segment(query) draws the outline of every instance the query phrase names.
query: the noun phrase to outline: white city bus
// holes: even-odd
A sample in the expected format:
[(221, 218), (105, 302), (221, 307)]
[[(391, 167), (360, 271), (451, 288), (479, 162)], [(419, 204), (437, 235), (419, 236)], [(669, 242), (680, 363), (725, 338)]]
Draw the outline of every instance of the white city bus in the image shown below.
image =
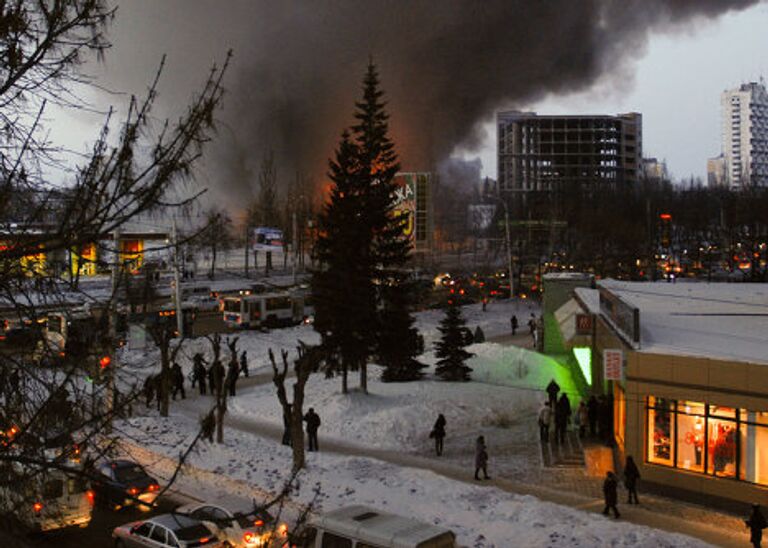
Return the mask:
[(224, 321), (228, 326), (246, 329), (250, 328), (275, 327), (300, 324), (305, 318), (303, 297), (286, 292), (257, 294), (246, 294), (222, 296), (221, 301)]

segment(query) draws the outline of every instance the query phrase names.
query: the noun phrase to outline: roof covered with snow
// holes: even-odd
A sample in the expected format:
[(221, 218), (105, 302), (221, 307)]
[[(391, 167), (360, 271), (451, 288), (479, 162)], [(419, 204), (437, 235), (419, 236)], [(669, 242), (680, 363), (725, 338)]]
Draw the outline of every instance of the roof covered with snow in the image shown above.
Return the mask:
[(613, 280), (603, 280), (598, 284), (640, 310), (640, 352), (687, 355), (768, 364), (768, 284), (754, 284), (702, 283), (681, 281), (677, 283), (655, 282), (624, 282)]
[(596, 289), (579, 287), (574, 289), (575, 295), (582, 304), (587, 307), (588, 312), (595, 314), (599, 314), (599, 291)]

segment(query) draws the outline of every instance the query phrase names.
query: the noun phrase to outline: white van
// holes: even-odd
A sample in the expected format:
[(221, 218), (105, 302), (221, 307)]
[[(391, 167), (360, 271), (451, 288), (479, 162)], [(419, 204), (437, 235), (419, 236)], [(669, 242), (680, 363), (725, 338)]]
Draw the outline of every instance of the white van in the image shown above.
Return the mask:
[(365, 506), (357, 505), (337, 509), (311, 521), (291, 544), (303, 548), (456, 548), (455, 537), (453, 532), (445, 528), (421, 522), (417, 520), (379, 511)]

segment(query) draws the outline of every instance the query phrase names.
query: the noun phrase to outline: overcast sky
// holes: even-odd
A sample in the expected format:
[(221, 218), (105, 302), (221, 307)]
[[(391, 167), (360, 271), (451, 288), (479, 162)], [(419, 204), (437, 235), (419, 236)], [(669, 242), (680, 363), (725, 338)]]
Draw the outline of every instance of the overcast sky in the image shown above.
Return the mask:
[[(727, 14), (713, 22), (706, 22), (691, 28), (687, 35), (654, 35), (644, 56), (629, 66), (623, 86), (614, 79), (602, 80), (588, 92), (567, 96), (551, 96), (523, 108), (545, 114), (585, 113), (604, 114), (637, 111), (643, 114), (644, 156), (666, 159), (671, 174), (677, 178), (699, 176), (706, 180), (706, 159), (721, 153), (720, 125), (720, 95), (722, 91), (748, 81), (757, 81), (762, 74), (768, 77), (768, 6), (764, 3), (742, 12)], [(487, 127), (489, 135), (481, 155), (484, 175), (496, 177), (495, 125), (490, 120)]]
[[(693, 20), (675, 35), (652, 33), (645, 50), (627, 56), (619, 74), (609, 73), (586, 91), (571, 95), (552, 95), (531, 104), (510, 104), (505, 107), (538, 111), (542, 114), (611, 114), (638, 110), (643, 115), (644, 155), (666, 159), (671, 173), (675, 178), (706, 175), (706, 159), (720, 153), (720, 92), (768, 73), (768, 4), (763, 2), (742, 12), (728, 13), (713, 20)], [(164, 79), (175, 85), (160, 89), (162, 105), (183, 105), (189, 98), (189, 91), (201, 83), (211, 62), (222, 59), (228, 47), (235, 47), (235, 66), (226, 85), (244, 87), (237, 69), (257, 57), (264, 49), (255, 38), (259, 31), (253, 26), (242, 21), (243, 8), (249, 2), (240, 2), (239, 11), (213, 2), (184, 3), (196, 16), (185, 19), (178, 17), (179, 1), (134, 0), (121, 4), (111, 35), (115, 44), (105, 63), (93, 69), (101, 83), (114, 89), (142, 94), (164, 52), (169, 58)], [(73, 149), (82, 150), (87, 139), (92, 139), (97, 118), (76, 112), (55, 114), (51, 124), (53, 138), (65, 141)], [(484, 175), (496, 178), (496, 156), (494, 114), (488, 111), (485, 127), (487, 135), (479, 150), (454, 153), (468, 158), (481, 157)], [(229, 107), (247, 118), (249, 106), (230, 100)], [(96, 98), (97, 105), (116, 104), (120, 108), (121, 96)], [(384, 80), (384, 88), (394, 91), (398, 82)], [(220, 180), (221, 174), (206, 174), (203, 168), (203, 179)], [(327, 128), (328, 135), (336, 138), (339, 128)], [(261, 145), (245, 138), (247, 146), (257, 149)], [(323, 147), (322, 155), (327, 158), (332, 149)], [(497, 70), (482, 64), (479, 70)]]

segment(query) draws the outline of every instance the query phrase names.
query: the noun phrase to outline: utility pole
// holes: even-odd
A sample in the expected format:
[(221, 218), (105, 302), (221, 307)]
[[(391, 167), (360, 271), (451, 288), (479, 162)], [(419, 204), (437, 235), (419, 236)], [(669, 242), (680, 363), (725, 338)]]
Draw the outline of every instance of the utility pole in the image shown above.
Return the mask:
[(505, 221), (505, 234), (507, 258), (508, 277), (510, 289), (510, 299), (514, 298), (514, 283), (513, 264), (511, 246), (510, 224), (508, 207), (505, 200), (501, 196), (501, 194), (499, 190), (498, 200), (502, 205), (504, 209)]
[(109, 420), (105, 421), (105, 430), (107, 435), (112, 433), (114, 414), (115, 384), (115, 369), (118, 365), (117, 325), (118, 321), (118, 292), (122, 267), (122, 263), (120, 255), (120, 228), (113, 232), (114, 250), (115, 254), (113, 267), (111, 271), (111, 285), (112, 289), (111, 302), (109, 313), (108, 339), (109, 343), (108, 353), (99, 359), (99, 367), (107, 376), (105, 404), (104, 408)]
[(248, 278), (249, 276), (249, 226), (248, 217), (246, 213), (245, 230), (244, 240), (245, 244), (244, 246), (245, 248), (244, 253), (245, 257), (244, 270), (245, 277)]
[(295, 210), (292, 213), (292, 252), (293, 258), (292, 262), (293, 276), (293, 283), (296, 284), (297, 276), (297, 271), (298, 245), (298, 237), (297, 220), (297, 216)]
[(175, 296), (177, 328), (180, 337), (184, 337), (184, 326), (182, 304), (182, 296), (180, 274), (179, 255), (176, 220), (174, 216), (172, 227), (172, 243), (174, 251), (174, 276)]

